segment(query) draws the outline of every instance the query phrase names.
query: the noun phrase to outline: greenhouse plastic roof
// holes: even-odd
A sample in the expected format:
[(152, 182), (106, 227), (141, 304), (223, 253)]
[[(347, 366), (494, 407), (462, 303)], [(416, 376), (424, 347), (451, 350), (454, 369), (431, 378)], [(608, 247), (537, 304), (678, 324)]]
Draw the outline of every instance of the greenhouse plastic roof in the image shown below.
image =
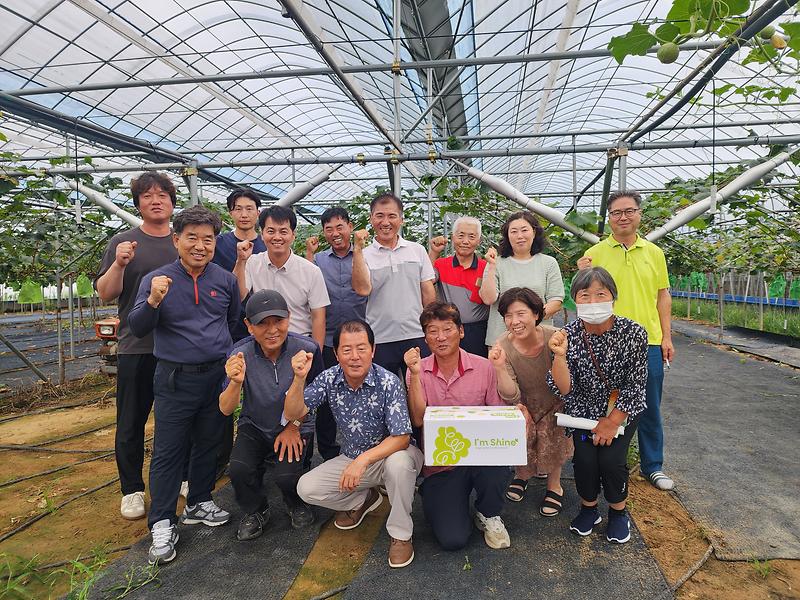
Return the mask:
[[(233, 0), (5, 0), (0, 7), (0, 90), (10, 90), (321, 67), (329, 66), (293, 19), (283, 16), (280, 2)], [(322, 165), (232, 166), (213, 170), (234, 181), (249, 184), (276, 197), (325, 170), (324, 156), (382, 155), (387, 140), (374, 121), (354, 101), (337, 75), (314, 75), (29, 95), (25, 99), (63, 114), (204, 162), (318, 157)], [(630, 127), (656, 103), (659, 90), (669, 90), (703, 60), (711, 50), (683, 51), (675, 64), (661, 65), (654, 55), (628, 57), (621, 66), (611, 56), (522, 63), (470, 65), (460, 69), (438, 67), (431, 70), (434, 95), (450, 77), (459, 80), (434, 108), (432, 137), (473, 136), (469, 149), (548, 148), (573, 144), (572, 132), (582, 132), (576, 143), (614, 146), (619, 134), (585, 134), (601, 129)], [(625, 34), (634, 21), (663, 19), (671, 3), (657, 0), (403, 0), (401, 62), (604, 49), (612, 36)], [(320, 41), (342, 67), (392, 63), (392, 0), (306, 0), (302, 7)], [(667, 122), (681, 129), (654, 131), (642, 140), (697, 140), (800, 133), (798, 104), (741, 106), (722, 94), (714, 111), (704, 103), (687, 106)], [(655, 189), (672, 179), (706, 176), (714, 160), (718, 166), (766, 155), (763, 146), (632, 151), (628, 161), (628, 188)], [(573, 187), (573, 157), (569, 154), (474, 159), (472, 165), (505, 178), (528, 195), (546, 194), (569, 206)], [(26, 155), (57, 156), (69, 143), (72, 153), (99, 155), (94, 165), (135, 165), (142, 157), (125, 156), (89, 139), (65, 139), (65, 133), (7, 112), (0, 126), (10, 141), (1, 148)], [(427, 120), (410, 132), (427, 107), (428, 70), (406, 69), (400, 78), (400, 127), (411, 142), (403, 145), (403, 152), (427, 153)], [(303, 202), (309, 203), (341, 200), (388, 182), (385, 163), (346, 164)], [(392, 72), (384, 70), (346, 75), (385, 131), (393, 132), (395, 113)], [(733, 59), (717, 74), (716, 85), (766, 81), (761, 64), (741, 66)], [(576, 189), (586, 186), (606, 163), (604, 152), (576, 154)], [(450, 165), (441, 160), (403, 163), (403, 187), (417, 187), (417, 178), (426, 173), (444, 174)], [(780, 124), (701, 128), (713, 121), (719, 126), (729, 122), (780, 120)], [(204, 197), (224, 197), (226, 189), (210, 183), (201, 189)], [(503, 137), (555, 133), (539, 138)], [(292, 146), (297, 149), (264, 150), (276, 146)], [(703, 96), (710, 103), (710, 87)]]

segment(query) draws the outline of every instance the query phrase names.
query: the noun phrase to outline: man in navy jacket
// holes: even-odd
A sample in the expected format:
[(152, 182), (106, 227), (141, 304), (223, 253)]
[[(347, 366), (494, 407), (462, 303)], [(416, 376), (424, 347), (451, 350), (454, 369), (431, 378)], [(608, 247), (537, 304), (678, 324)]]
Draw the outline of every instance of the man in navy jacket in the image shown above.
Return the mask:
[(215, 460), (224, 425), (224, 417), (218, 408), (218, 398), (225, 375), (224, 363), (233, 346), (229, 328), (238, 320), (241, 309), (237, 281), (232, 274), (211, 262), (215, 247), (215, 237), (222, 227), (219, 216), (202, 206), (194, 206), (181, 212), (173, 221), (173, 239), (180, 259), (152, 272), (142, 279), (134, 306), (128, 317), (131, 330), (138, 337), (154, 332), (154, 354), (158, 361), (154, 376), (155, 434), (150, 471), (151, 505), (148, 518), (153, 540), (149, 553), (150, 562), (167, 562), (175, 558), (175, 546), (178, 540), (176, 507), (188, 445), (192, 443), (189, 477), (189, 495), (181, 520), (186, 524), (223, 525), (231, 516), (215, 504), (211, 498), (215, 477)]

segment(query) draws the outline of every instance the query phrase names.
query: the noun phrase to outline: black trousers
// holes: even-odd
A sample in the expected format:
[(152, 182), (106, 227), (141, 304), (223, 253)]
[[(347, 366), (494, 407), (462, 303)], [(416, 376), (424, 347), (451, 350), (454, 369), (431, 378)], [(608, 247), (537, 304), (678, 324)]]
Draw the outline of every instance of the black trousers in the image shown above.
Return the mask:
[(420, 489), (425, 517), (431, 526), (435, 536), (441, 547), (446, 550), (457, 550), (466, 546), (473, 529), (473, 523), (470, 511), (470, 494), (474, 488), (476, 492), (475, 509), (487, 517), (499, 516), (505, 503), (504, 494), (512, 473), (506, 467), (494, 466), (482, 467), (458, 467), (426, 477)]
[(464, 337), (461, 341), (461, 348), (470, 353), (487, 358), (488, 356), (488, 348), (486, 344), (487, 325), (488, 321), (479, 321), (479, 322), (464, 324)]
[[(315, 425), (316, 431), (317, 446), (322, 458), (326, 461), (339, 455), (340, 451), (340, 445), (336, 442), (337, 430), (336, 423), (331, 411), (329, 404), (325, 402), (317, 408)], [(338, 364), (338, 363), (332, 347), (326, 346), (323, 349), (323, 362), (325, 370)], [(309, 447), (309, 461), (313, 451), (313, 447)]]
[(392, 342), (388, 342), (376, 344), (375, 353), (373, 362), (395, 374), (402, 373), (401, 377), (404, 383), (407, 368), (403, 358), (406, 351), (414, 347), (419, 347), (420, 351), (421, 357), (429, 356), (431, 353), (423, 337)]
[[(296, 492), (297, 482), (304, 471), (304, 457), (290, 463), (284, 455), (284, 461), (280, 461), (274, 451), (274, 439), (269, 439), (257, 428), (248, 422), (239, 426), (232, 452), (229, 471), (237, 502), (244, 512), (248, 514), (264, 510), (268, 505), (267, 495), (263, 485), (263, 481), (266, 469), (266, 462), (274, 460), (275, 464), (273, 480), (281, 492), (287, 507), (292, 508), (302, 502)], [(304, 438), (306, 442), (303, 454), (307, 452), (312, 440), (310, 434)]]
[(626, 500), (628, 493), (628, 481), (627, 452), (638, 423), (638, 417), (625, 427), (625, 434), (616, 438), (610, 446), (594, 446), (590, 432), (578, 430), (573, 431), (574, 451), (573, 461), (576, 489), (581, 499), (591, 502), (597, 499), (601, 485), (607, 502), (618, 503)]
[(145, 490), (143, 475), (145, 426), (153, 405), (153, 378), (157, 360), (152, 354), (119, 354), (117, 360), (116, 417), (115, 453), (122, 494), (126, 495)]
[(167, 518), (173, 523), (177, 521), (176, 506), (187, 455), (187, 449), (191, 443), (188, 477), (189, 495), (187, 506), (210, 500), (215, 481), (215, 462), (224, 427), (225, 417), (219, 410), (219, 396), (225, 375), (223, 360), (203, 366), (191, 365), (180, 365), (159, 360), (156, 367), (154, 379), (155, 413), (155, 434), (150, 471), (151, 506), (148, 515), (148, 526)]

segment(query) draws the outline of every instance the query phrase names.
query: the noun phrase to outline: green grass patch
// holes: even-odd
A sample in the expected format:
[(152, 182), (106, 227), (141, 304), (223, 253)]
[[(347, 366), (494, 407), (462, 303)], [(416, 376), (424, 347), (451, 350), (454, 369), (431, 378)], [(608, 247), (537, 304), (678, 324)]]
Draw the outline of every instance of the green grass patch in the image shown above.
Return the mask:
[[(796, 309), (763, 306), (763, 330), (769, 332), (800, 338), (800, 312)], [(692, 299), (689, 307), (685, 298), (672, 298), (672, 314), (677, 317), (692, 319), (719, 326), (718, 309), (718, 302), (711, 300), (704, 300)], [(755, 305), (749, 305), (726, 302), (723, 306), (723, 321), (725, 326), (735, 326), (759, 330), (759, 307)]]

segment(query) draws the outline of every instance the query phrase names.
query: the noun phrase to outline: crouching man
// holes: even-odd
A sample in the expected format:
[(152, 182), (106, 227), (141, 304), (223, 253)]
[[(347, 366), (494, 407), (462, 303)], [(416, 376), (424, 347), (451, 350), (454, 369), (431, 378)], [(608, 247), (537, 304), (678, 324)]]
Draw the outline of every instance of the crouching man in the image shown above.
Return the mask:
[(231, 456), (229, 471), (237, 502), (244, 512), (237, 534), (238, 540), (251, 540), (260, 536), (270, 516), (270, 509), (263, 485), (265, 461), (277, 459), (273, 479), (280, 490), (293, 527), (300, 528), (314, 522), (313, 511), (297, 496), (296, 487), (302, 472), (305, 457), (314, 429), (313, 419), (283, 421), (284, 398), (294, 378), (292, 358), (295, 354), (308, 352), (312, 356), (309, 379), (316, 377), (323, 369), (322, 355), (314, 339), (289, 332), (290, 316), (286, 301), (281, 294), (273, 290), (261, 290), (252, 295), (246, 304), (245, 323), (251, 335), (237, 343), (225, 365), (228, 380), (219, 398), (219, 409), (225, 415), (231, 415), (239, 404), (242, 391), (244, 396), (236, 437)]
[(356, 320), (342, 323), (334, 333), (333, 346), (339, 364), (325, 371), (304, 389), (306, 378), (312, 367), (313, 355), (307, 352), (298, 353), (293, 358), (294, 380), (286, 396), (284, 415), (288, 420), (301, 419), (310, 410), (328, 402), (342, 438), (342, 454), (329, 460), (302, 476), (298, 483), (297, 492), (304, 501), (337, 511), (334, 523), (339, 529), (352, 529), (360, 525), (367, 513), (376, 509), (383, 502), (376, 486), (385, 485), (391, 506), (386, 527), (391, 538), (388, 558), (390, 567), (403, 567), (411, 563), (414, 557), (412, 541), (413, 527), (411, 513), (416, 478), (423, 464), (422, 452), (410, 443), (411, 426), (404, 387), (398, 377), (373, 362), (375, 347), (373, 331), (366, 322)]
[(224, 418), (218, 407), (218, 398), (225, 376), (224, 363), (233, 346), (229, 328), (237, 323), (241, 307), (237, 281), (233, 275), (211, 262), (215, 248), (215, 238), (221, 228), (220, 216), (204, 207), (196, 206), (183, 210), (173, 221), (173, 238), (179, 259), (155, 270), (142, 279), (134, 305), (128, 316), (130, 330), (139, 338), (154, 332), (154, 354), (157, 359), (153, 382), (155, 413), (155, 433), (150, 471), (151, 507), (147, 518), (153, 537), (148, 559), (151, 563), (171, 561), (176, 556), (175, 547), (178, 540), (176, 506), (190, 443), (189, 494), (181, 520), (186, 524), (222, 525), (229, 520), (229, 514), (214, 503), (211, 496), (215, 481), (215, 462), (224, 427)]
[[(420, 321), (431, 356), (421, 359), (419, 348), (411, 348), (405, 354), (411, 419), (415, 426), (422, 428), (426, 406), (504, 406), (497, 392), (497, 380), (492, 364), (485, 358), (467, 352), (459, 346), (465, 335), (459, 311), (453, 303), (433, 302), (426, 306), (420, 316)], [(474, 523), (483, 532), (486, 545), (495, 549), (510, 547), (510, 538), (500, 515), (505, 504), (504, 496), (509, 477), (509, 468), (501, 466), (467, 466), (447, 467), (427, 466), (423, 469), (424, 481), (420, 488), (425, 515), (440, 545), (447, 550), (457, 550), (466, 546), (472, 531), (473, 519), (470, 514), (470, 498), (473, 488), (476, 492)]]

